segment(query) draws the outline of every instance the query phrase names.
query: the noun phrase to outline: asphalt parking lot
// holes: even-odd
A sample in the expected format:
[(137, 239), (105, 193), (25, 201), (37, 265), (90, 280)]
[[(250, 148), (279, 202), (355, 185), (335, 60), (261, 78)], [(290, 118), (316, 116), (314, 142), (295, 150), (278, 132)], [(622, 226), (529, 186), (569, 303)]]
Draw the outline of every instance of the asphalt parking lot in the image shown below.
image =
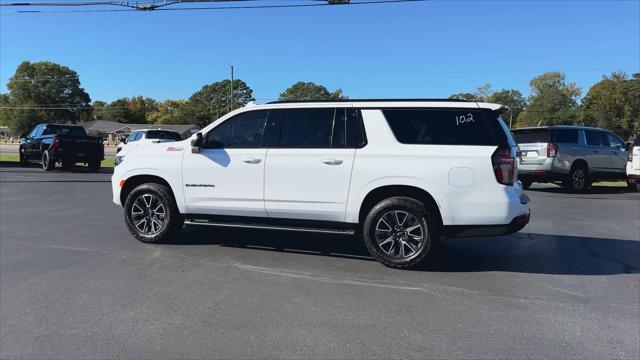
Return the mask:
[(640, 358), (640, 194), (612, 188), (596, 188), (590, 194), (566, 194), (553, 187), (536, 187), (526, 193), (531, 197), (532, 221), (522, 232), (506, 237), (441, 240), (424, 267), (413, 271), (391, 270), (372, 260), (356, 238), (313, 234), (189, 227), (171, 244), (147, 245), (135, 241), (125, 229), (121, 209), (111, 203), (110, 173), (60, 172), (44, 173), (40, 168), (20, 168), (3, 164), (0, 168), (0, 358), (492, 358)]

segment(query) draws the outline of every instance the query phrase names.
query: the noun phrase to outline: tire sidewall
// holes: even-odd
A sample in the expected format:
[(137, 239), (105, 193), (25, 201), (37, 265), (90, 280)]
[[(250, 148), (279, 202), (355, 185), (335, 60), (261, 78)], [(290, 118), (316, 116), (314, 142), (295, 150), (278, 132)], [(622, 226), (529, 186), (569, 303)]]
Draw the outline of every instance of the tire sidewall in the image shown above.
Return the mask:
[[(144, 184), (137, 187), (129, 193), (125, 202), (124, 209), (124, 218), (128, 229), (133, 236), (140, 241), (147, 243), (156, 243), (168, 240), (181, 228), (182, 218), (178, 210), (172, 195), (164, 186), (157, 184)], [(141, 195), (149, 192), (159, 198), (166, 210), (166, 222), (164, 228), (158, 233), (154, 235), (148, 235), (140, 233), (135, 226), (131, 217), (131, 209), (135, 200)]]
[(50, 154), (48, 150), (45, 150), (42, 154), (42, 166), (45, 171), (49, 171), (53, 170), (55, 165), (52, 162), (52, 160)]
[[(571, 191), (576, 193), (580, 193), (584, 192), (588, 190), (590, 186), (590, 179), (589, 175), (588, 170), (581, 166), (575, 166), (570, 172), (566, 181), (566, 187)], [(584, 184), (582, 188), (575, 188), (573, 180), (574, 174), (579, 170), (583, 171), (584, 177)]]
[[(380, 262), (389, 267), (398, 268), (406, 268), (414, 266), (421, 262), (428, 253), (432, 245), (432, 235), (437, 227), (425, 206), (415, 199), (404, 197), (393, 197), (384, 200), (373, 207), (369, 212), (364, 222), (362, 229), (362, 234), (366, 246), (371, 255)], [(381, 217), (386, 213), (393, 210), (398, 210), (410, 213), (416, 217), (426, 231), (426, 235), (421, 248), (412, 257), (405, 259), (394, 259), (383, 252), (380, 248), (375, 238), (375, 231), (376, 225)]]

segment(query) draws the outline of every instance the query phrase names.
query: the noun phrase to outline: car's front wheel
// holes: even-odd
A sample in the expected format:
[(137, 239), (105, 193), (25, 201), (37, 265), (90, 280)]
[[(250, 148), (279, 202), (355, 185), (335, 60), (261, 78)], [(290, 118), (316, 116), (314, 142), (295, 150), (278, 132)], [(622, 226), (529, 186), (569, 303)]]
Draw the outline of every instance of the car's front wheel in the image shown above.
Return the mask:
[(398, 268), (408, 268), (419, 264), (427, 255), (431, 247), (437, 224), (432, 214), (420, 201), (406, 197), (393, 197), (381, 201), (370, 210), (364, 222), (362, 232), (366, 246), (373, 257), (380, 262), (389, 267)]
[(20, 166), (22, 166), (24, 167), (29, 165), (29, 163), (26, 156), (24, 148), (20, 148), (19, 151), (19, 160)]
[(184, 222), (173, 197), (169, 190), (164, 186), (159, 184), (151, 183), (140, 185), (131, 191), (128, 195), (125, 202), (124, 211), (125, 220), (129, 231), (136, 239), (146, 243), (152, 243), (161, 242), (169, 239), (176, 235), (182, 227)]

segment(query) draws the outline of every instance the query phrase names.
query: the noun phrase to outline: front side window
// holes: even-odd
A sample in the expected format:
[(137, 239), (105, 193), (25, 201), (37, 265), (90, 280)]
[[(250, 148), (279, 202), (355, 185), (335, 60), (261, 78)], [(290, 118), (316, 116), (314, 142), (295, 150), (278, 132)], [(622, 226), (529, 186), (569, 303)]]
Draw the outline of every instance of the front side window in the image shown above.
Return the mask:
[[(317, 109), (288, 109), (283, 111), (281, 123), (281, 134), (279, 147), (284, 148), (331, 148), (333, 135), (334, 125), (335, 109), (331, 108), (321, 108)], [(344, 109), (338, 109), (339, 113), (337, 117), (339, 122), (344, 122), (345, 118)], [(336, 142), (342, 142), (344, 145), (344, 136), (341, 140), (336, 137)]]
[(607, 133), (608, 140), (611, 147), (620, 148), (624, 148), (625, 146), (624, 142), (615, 135), (610, 133)]
[(140, 132), (134, 132), (127, 138), (127, 142), (133, 142), (139, 140), (139, 137), (140, 139), (142, 133)]
[(591, 146), (609, 146), (609, 141), (605, 133), (601, 132), (602, 131), (590, 130), (586, 130), (585, 132), (586, 140), (587, 144)]
[(454, 145), (497, 145), (496, 139), (488, 126), (484, 117), (480, 111), (468, 109), (390, 109), (383, 112), (396, 138), (400, 143), (407, 144)]
[(265, 129), (268, 113), (269, 112), (265, 110), (241, 113), (235, 116), (209, 131), (205, 144), (205, 148), (259, 148), (264, 147), (263, 142)]

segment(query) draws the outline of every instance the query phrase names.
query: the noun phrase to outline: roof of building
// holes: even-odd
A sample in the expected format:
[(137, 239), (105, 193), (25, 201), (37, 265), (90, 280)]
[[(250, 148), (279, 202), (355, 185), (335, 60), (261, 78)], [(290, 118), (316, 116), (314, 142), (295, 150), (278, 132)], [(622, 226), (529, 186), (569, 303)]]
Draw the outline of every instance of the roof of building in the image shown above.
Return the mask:
[(78, 124), (83, 126), (87, 132), (92, 131), (103, 133), (114, 133), (120, 130), (129, 129), (130, 131), (134, 131), (142, 129), (157, 129), (172, 130), (182, 134), (190, 131), (193, 129), (199, 129), (199, 127), (195, 125), (172, 125), (166, 124), (159, 125), (153, 124), (131, 124), (121, 123), (105, 120), (94, 120)]

